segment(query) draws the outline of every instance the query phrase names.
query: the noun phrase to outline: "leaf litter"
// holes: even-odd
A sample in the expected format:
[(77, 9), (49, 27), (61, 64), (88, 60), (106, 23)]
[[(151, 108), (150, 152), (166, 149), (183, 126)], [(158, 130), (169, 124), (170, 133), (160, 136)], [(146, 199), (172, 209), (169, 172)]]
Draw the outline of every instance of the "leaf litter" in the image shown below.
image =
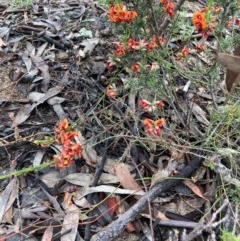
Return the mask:
[[(58, 146), (53, 144), (49, 146), (39, 146), (34, 144), (34, 140), (43, 140), (45, 136), (54, 136), (55, 124), (66, 117), (77, 127), (76, 143), (83, 147), (82, 156), (70, 167), (61, 170), (51, 167), (33, 171), (20, 176), (1, 180), (0, 207), (0, 240), (12, 241), (16, 238), (20, 240), (26, 237), (44, 241), (53, 240), (84, 240), (87, 232), (90, 232), (91, 240), (95, 240), (93, 235), (112, 224), (113, 220), (121, 218), (143, 199), (147, 200), (148, 205), (142, 205), (142, 210), (137, 206), (131, 216), (138, 214), (138, 218), (126, 219), (126, 229), (123, 233), (123, 237), (115, 240), (138, 240), (145, 237), (151, 239), (151, 223), (158, 222), (159, 227), (170, 227), (162, 230), (162, 234), (166, 239), (175, 237), (184, 229), (194, 229), (203, 216), (204, 211), (213, 199), (215, 188), (214, 172), (205, 169), (199, 178), (193, 175), (191, 180), (185, 180), (171, 187), (150, 201), (148, 191), (176, 175), (193, 159), (201, 157), (206, 159), (212, 152), (203, 154), (195, 151), (193, 147), (180, 136), (169, 135), (170, 126), (166, 126), (160, 139), (143, 135), (143, 122), (137, 120), (143, 116), (152, 117), (152, 109), (159, 111), (156, 106), (149, 106), (144, 114), (139, 114), (138, 93), (128, 93), (127, 72), (119, 75), (119, 86), (123, 86), (118, 100), (106, 98), (105, 90), (112, 74), (107, 71), (107, 60), (110, 52), (113, 52), (113, 43), (117, 40), (111, 31), (104, 6), (94, 1), (67, 2), (51, 3), (45, 6), (37, 0), (32, 9), (12, 10), (9, 4), (0, 5), (0, 10), (4, 15), (0, 28), (1, 85), (0, 102), (1, 120), (0, 149), (1, 175), (52, 160)], [(174, 85), (179, 113), (186, 117), (186, 122), (180, 123), (179, 119), (170, 107), (171, 102), (166, 100), (167, 107), (163, 110), (165, 118), (169, 118), (173, 124), (181, 128), (183, 124), (187, 125), (190, 138), (196, 141), (211, 123), (205, 104), (212, 101), (212, 94), (198, 89), (195, 96), (199, 100), (182, 103), (183, 96), (192, 97), (192, 81), (185, 83), (179, 79)], [(239, 46), (232, 55), (224, 53), (218, 53), (217, 61), (227, 67), (226, 87), (229, 92), (238, 84), (239, 68)], [(209, 66), (211, 61), (203, 55), (193, 52), (187, 64), (174, 60), (181, 69), (188, 69), (195, 65)], [(152, 103), (157, 103), (153, 92), (146, 91), (146, 98), (151, 98)], [(13, 12), (19, 17), (17, 24), (11, 23), (10, 17)], [(224, 179), (230, 182), (231, 174), (229, 169)], [(224, 176), (220, 168), (222, 164), (216, 164), (219, 175)], [(171, 39), (172, 45), (177, 46), (178, 39)], [(240, 184), (236, 177), (232, 183), (236, 186)], [(191, 2), (186, 1), (191, 8)]]

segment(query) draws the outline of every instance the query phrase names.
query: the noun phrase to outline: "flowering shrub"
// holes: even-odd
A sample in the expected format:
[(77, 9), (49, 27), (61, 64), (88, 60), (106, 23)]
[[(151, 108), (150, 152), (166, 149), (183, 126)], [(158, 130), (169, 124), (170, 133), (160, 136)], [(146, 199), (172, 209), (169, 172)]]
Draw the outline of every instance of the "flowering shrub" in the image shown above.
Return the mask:
[(82, 151), (80, 145), (74, 142), (74, 138), (77, 134), (77, 132), (76, 131), (72, 131), (70, 127), (67, 119), (63, 119), (65, 120), (60, 121), (55, 131), (55, 141), (60, 144), (61, 144), (61, 150), (60, 154), (58, 154), (54, 155), (54, 163), (56, 167), (61, 168), (69, 167), (74, 161), (74, 157), (77, 156), (77, 157), (81, 157)]
[(193, 12), (192, 23), (196, 28), (198, 32), (202, 34), (203, 38), (207, 38), (210, 32), (212, 33), (216, 26), (219, 22), (219, 19), (217, 15), (218, 14), (220, 13), (221, 8), (217, 6), (213, 7), (208, 7), (204, 8), (200, 11)]

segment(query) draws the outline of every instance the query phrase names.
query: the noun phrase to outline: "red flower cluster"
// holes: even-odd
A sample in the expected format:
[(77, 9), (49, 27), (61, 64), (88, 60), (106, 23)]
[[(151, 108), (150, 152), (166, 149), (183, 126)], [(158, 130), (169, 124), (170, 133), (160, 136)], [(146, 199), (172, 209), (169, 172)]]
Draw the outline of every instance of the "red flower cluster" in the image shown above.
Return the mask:
[(119, 56), (125, 54), (126, 51), (124, 47), (121, 43), (115, 43), (115, 48), (114, 55)]
[[(154, 35), (149, 41), (147, 41), (143, 39), (139, 41), (133, 40), (135, 39), (130, 39), (127, 41), (127, 45), (128, 49), (132, 51), (137, 50), (146, 50), (151, 51), (158, 46), (157, 39)], [(163, 44), (165, 43), (165, 39), (161, 37), (159, 37), (159, 42)]]
[(140, 68), (139, 63), (136, 63), (131, 66), (131, 70), (135, 71), (136, 72), (140, 72)]
[(195, 49), (198, 51), (196, 52), (201, 52), (205, 50), (206, 48), (206, 46), (199, 42), (199, 43), (196, 44)]
[(126, 6), (122, 4), (110, 4), (109, 7), (109, 19), (113, 22), (123, 22), (130, 23), (137, 15), (138, 14), (134, 11), (128, 11), (126, 10)]
[(179, 60), (180, 60), (188, 55), (190, 51), (189, 49), (185, 47), (185, 48), (182, 49), (181, 52), (180, 52), (176, 54), (176, 58), (174, 59)]
[(207, 28), (208, 26), (205, 15), (205, 13), (201, 11), (198, 11), (194, 12), (192, 20), (193, 25), (195, 26), (198, 32), (201, 32)]
[(106, 62), (106, 66), (109, 71), (111, 71), (113, 68), (115, 64), (115, 63), (110, 57)]
[(174, 3), (172, 2), (167, 1), (169, 0), (160, 0), (160, 3), (164, 5), (165, 5), (164, 11), (171, 17), (169, 18), (173, 18), (175, 14), (174, 11)]
[(227, 23), (227, 26), (228, 28), (235, 27), (239, 29), (240, 29), (240, 18), (235, 17), (234, 19), (230, 18)]
[(139, 73), (140, 71), (144, 69), (147, 70), (153, 71), (158, 69), (160, 68), (158, 63), (156, 62), (154, 62), (150, 64), (144, 65), (146, 66), (141, 65), (137, 62), (131, 66), (130, 69), (135, 72)]
[(156, 101), (152, 102), (152, 103), (146, 100), (142, 99), (140, 100), (139, 100), (138, 104), (139, 104), (144, 112), (152, 112), (156, 110), (157, 108), (165, 106), (163, 105), (165, 104), (161, 101)]
[(80, 145), (74, 142), (73, 139), (77, 134), (77, 132), (75, 131), (70, 130), (69, 126), (68, 121), (69, 120), (65, 119), (61, 121), (60, 122), (55, 131), (55, 140), (62, 145), (60, 154), (54, 155), (54, 163), (58, 168), (62, 168), (70, 166), (74, 161), (74, 157), (76, 156), (80, 157), (82, 153), (82, 151)]
[(185, 56), (189, 54), (189, 49), (187, 48), (183, 48), (181, 51), (181, 53)]
[[(125, 54), (127, 50), (131, 51), (140, 50), (144, 50), (151, 51), (158, 46), (157, 39), (154, 35), (149, 41), (147, 41), (143, 39), (139, 41), (137, 41), (131, 38), (126, 42), (126, 45), (122, 45), (124, 44), (118, 42), (116, 43), (115, 44), (115, 48), (114, 55), (119, 56)], [(161, 37), (159, 37), (159, 42), (163, 44), (165, 43), (165, 39)]]
[(143, 120), (144, 128), (145, 126), (145, 131), (149, 134), (154, 136), (158, 136), (160, 134), (161, 130), (160, 128), (162, 127), (164, 123), (164, 119), (162, 118), (154, 121), (154, 120), (147, 118)]

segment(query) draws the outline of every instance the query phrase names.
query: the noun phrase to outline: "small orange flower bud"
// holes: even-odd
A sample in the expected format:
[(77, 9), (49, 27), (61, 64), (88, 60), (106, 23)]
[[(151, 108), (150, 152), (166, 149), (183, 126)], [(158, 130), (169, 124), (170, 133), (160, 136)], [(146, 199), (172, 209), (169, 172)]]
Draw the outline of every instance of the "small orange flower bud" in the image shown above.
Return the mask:
[(158, 136), (160, 133), (161, 129), (159, 129), (163, 126), (164, 122), (164, 119), (159, 119), (155, 121), (152, 120), (148, 118), (147, 118), (143, 120), (144, 128), (145, 126), (145, 131), (149, 134), (153, 136)]
[(57, 130), (61, 131), (62, 130), (66, 130), (68, 127), (68, 121), (66, 118), (60, 121), (58, 126), (57, 129)]
[(140, 72), (140, 67), (138, 63), (135, 63), (135, 64), (131, 66), (131, 70), (135, 71), (136, 72)]

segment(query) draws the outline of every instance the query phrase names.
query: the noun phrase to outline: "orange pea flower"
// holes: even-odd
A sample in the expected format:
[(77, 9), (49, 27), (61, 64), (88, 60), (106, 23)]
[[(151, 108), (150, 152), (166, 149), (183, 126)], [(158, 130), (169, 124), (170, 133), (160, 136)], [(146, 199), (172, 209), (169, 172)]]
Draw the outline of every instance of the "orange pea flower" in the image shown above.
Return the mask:
[(196, 48), (197, 52), (201, 52), (205, 50), (206, 49), (206, 45), (205, 47), (202, 43), (197, 43), (195, 47), (195, 50)]
[(106, 89), (106, 95), (110, 98), (115, 98), (117, 94), (117, 89), (115, 85), (113, 83), (112, 85), (108, 85)]
[(149, 134), (154, 136), (158, 136), (160, 134), (161, 130), (160, 128), (162, 127), (164, 123), (164, 119), (162, 118), (154, 121), (154, 120), (147, 118), (143, 120), (144, 128), (145, 126), (145, 131)]
[(65, 156), (65, 158), (61, 155), (54, 155), (54, 162), (55, 166), (59, 168), (60, 169), (68, 167), (73, 164), (74, 160), (67, 157), (67, 159)]
[(183, 55), (184, 56), (188, 55), (189, 53), (189, 49), (187, 48), (183, 48), (181, 51), (181, 52)]
[(139, 104), (144, 112), (147, 112), (149, 108), (151, 105), (151, 103), (149, 101), (141, 99), (142, 100), (139, 100), (138, 104)]
[(134, 11), (128, 11), (126, 15), (124, 20), (123, 21), (127, 22), (125, 23), (130, 23), (137, 15), (138, 14)]
[(163, 4), (167, 4), (168, 2), (168, 0), (160, 0), (160, 3)]
[(165, 106), (163, 105), (165, 104), (161, 101), (155, 101), (152, 103), (146, 100), (142, 99), (140, 100), (139, 100), (138, 104), (139, 104), (144, 112), (152, 112), (156, 110), (157, 108)]
[(125, 54), (126, 51), (124, 47), (121, 43), (115, 43), (115, 48), (114, 55), (119, 56)]
[(60, 122), (55, 131), (55, 141), (61, 144), (62, 145), (60, 154), (54, 155), (53, 159), (56, 167), (61, 168), (67, 167), (71, 165), (74, 161), (74, 157), (76, 156), (80, 157), (82, 155), (82, 151), (81, 146), (73, 141), (75, 136), (77, 135), (77, 131), (72, 131), (70, 127), (69, 126), (68, 121), (69, 120), (65, 119), (61, 121)]
[(202, 32), (203, 30), (207, 28), (208, 25), (207, 24), (205, 16), (205, 13), (204, 13), (200, 11), (195, 11), (197, 12), (194, 12), (192, 20), (193, 25), (195, 26), (198, 32)]
[(69, 140), (73, 139), (77, 134), (77, 132), (73, 131), (68, 131), (66, 132), (65, 131), (58, 133), (56, 131), (55, 137), (56, 141), (63, 144), (64, 143)]
[(136, 72), (140, 72), (140, 67), (138, 63), (135, 63), (135, 64), (131, 66), (131, 70), (135, 71)]
[(67, 129), (69, 124), (68, 125), (68, 121), (65, 117), (65, 119), (61, 120), (58, 125), (57, 129), (58, 131), (62, 131)]
[(127, 42), (127, 46), (129, 49), (130, 50), (134, 50), (139, 49), (139, 43), (140, 42), (136, 41), (135, 40), (130, 38)]
[(165, 44), (166, 40), (162, 37), (159, 37), (159, 41), (161, 44)]
[(174, 8), (174, 3), (173, 2), (168, 2), (170, 3), (167, 3), (165, 8), (164, 11), (171, 17), (169, 18), (173, 18), (175, 14), (173, 10)]
[(164, 105), (163, 101), (155, 101), (154, 104), (155, 105), (158, 107), (163, 107)]
[(115, 62), (111, 59), (110, 59), (106, 61), (106, 65), (108, 70), (111, 71), (113, 68), (115, 64)]

